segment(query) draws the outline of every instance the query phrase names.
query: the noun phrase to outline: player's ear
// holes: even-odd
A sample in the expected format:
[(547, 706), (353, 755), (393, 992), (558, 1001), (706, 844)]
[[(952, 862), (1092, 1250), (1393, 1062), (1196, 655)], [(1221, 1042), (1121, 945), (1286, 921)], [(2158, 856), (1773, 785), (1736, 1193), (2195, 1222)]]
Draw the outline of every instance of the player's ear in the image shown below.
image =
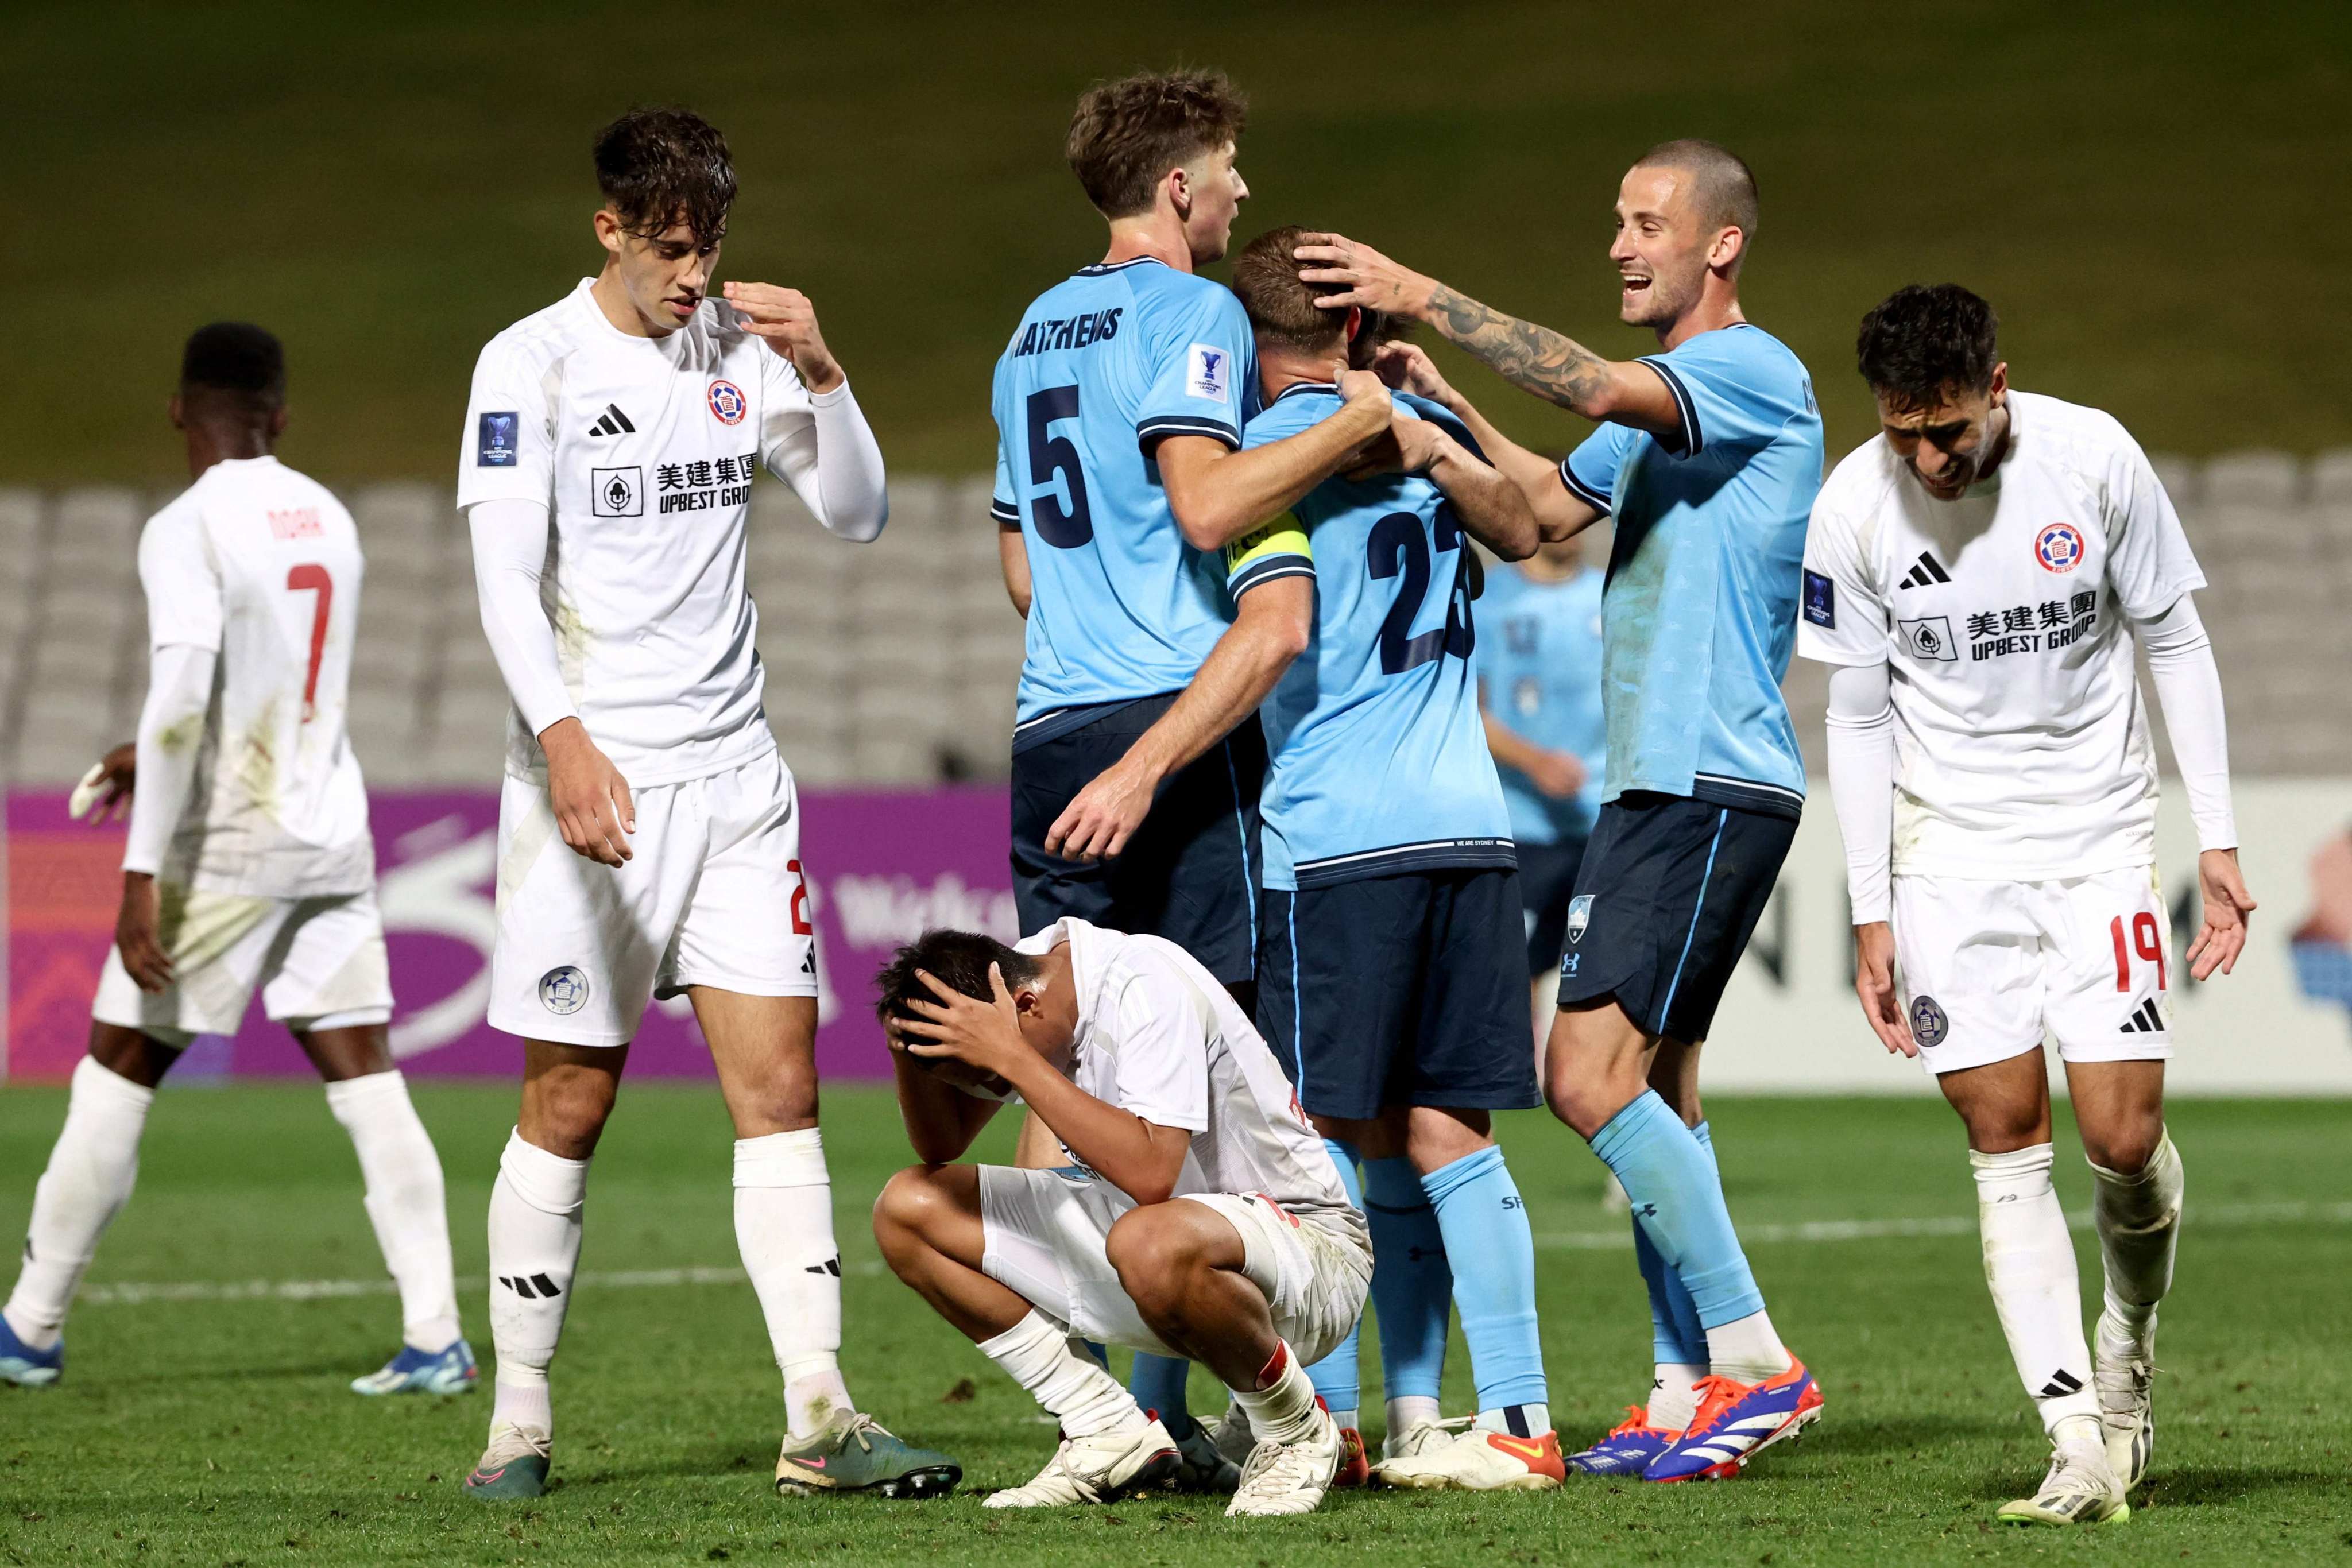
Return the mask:
[(282, 435), (289, 423), (290, 413), (289, 406), (281, 402), (269, 414), (268, 424), (268, 436), (274, 441)]
[(1166, 178), (1166, 189), (1176, 212), (1180, 217), (1188, 217), (1193, 204), (1191, 172), (1184, 166), (1179, 165), (1174, 167)]
[(1997, 362), (1991, 372), (1989, 389), (1990, 399), (1992, 405), (1999, 406), (2004, 400), (2008, 387), (2006, 361)]
[(601, 246), (610, 254), (616, 256), (620, 253), (623, 229), (619, 217), (609, 206), (598, 208), (592, 220), (593, 228)]
[(181, 395), (175, 392), (169, 398), (167, 405), (167, 417), (175, 430), (184, 430), (186, 426), (184, 402)]

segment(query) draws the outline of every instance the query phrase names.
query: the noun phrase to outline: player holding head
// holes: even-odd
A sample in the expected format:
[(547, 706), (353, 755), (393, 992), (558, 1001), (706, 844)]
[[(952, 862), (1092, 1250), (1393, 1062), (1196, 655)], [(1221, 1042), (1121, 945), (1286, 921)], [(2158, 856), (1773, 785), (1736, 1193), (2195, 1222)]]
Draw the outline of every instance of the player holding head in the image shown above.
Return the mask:
[(285, 353), (275, 336), (251, 324), (218, 322), (190, 337), (169, 415), (184, 438), (192, 486), (145, 524), (138, 552), (151, 639), (151, 677), (134, 747), (119, 747), (92, 775), (109, 781), (103, 814), (131, 798), (118, 928), (94, 998), (89, 1055), (75, 1068), (68, 1116), (35, 1197), (20, 1276), (0, 1318), (0, 1379), (34, 1386), (56, 1382), (64, 1368), (63, 1321), (103, 1232), (131, 1193), (143, 1127), (160, 1081), (197, 1034), (234, 1034), (256, 989), (321, 1073), (331, 1110), (352, 1138), (365, 1183), (365, 1207), (401, 1298), (404, 1347), (388, 1365), (352, 1385), (359, 1394), (465, 1393), (477, 1379), (472, 1352), (459, 1334), (440, 1162), (394, 1063), (386, 1031), (392, 1003), (363, 782), (344, 727), (363, 559), (352, 520), (331, 493), (272, 455), (287, 423)]
[(855, 542), (875, 538), (887, 516), (882, 456), (806, 296), (788, 287), (735, 282), (711, 296), (736, 176), (718, 130), (686, 110), (632, 110), (595, 141), (601, 273), (490, 341), (475, 371), (457, 490), (471, 529), (483, 624), (514, 703), (501, 806), (499, 924), (490, 968), (489, 1023), (526, 1039), (521, 1109), (494, 1188), (488, 1223), (497, 1401), (488, 1451), (466, 1484), (477, 1498), (536, 1497), (546, 1484), (552, 1426), (547, 1374), (571, 1300), (589, 1161), (614, 1103), (630, 1038), (652, 996), (690, 998), (734, 1125), (734, 1201), (738, 1239), (783, 1375), (788, 1429), (775, 1474), (780, 1490), (874, 1490), (897, 1497), (946, 1490), (961, 1477), (952, 1460), (903, 1443), (855, 1407), (839, 1371), (840, 1289), (814, 1064), (817, 977), (801, 860), (796, 789), (765, 720), (755, 619), (742, 574), (750, 496), (761, 465), (788, 484), (827, 529)]
[[(1079, 99), (1067, 136), (1068, 162), (1109, 230), (1104, 258), (1050, 287), (1025, 311), (996, 368), (992, 405), (1001, 438), (992, 505), (1008, 591), (1028, 623), (1012, 754), (1012, 860), (1022, 930), (1036, 933), (1066, 915), (1176, 941), (1244, 998), (1255, 975), (1259, 789), (1265, 760), (1255, 708), (1305, 643), (1313, 609), (1306, 584), (1288, 582), (1233, 611), (1210, 554), (1257, 519), (1289, 504), (1388, 427), (1386, 391), (1369, 374), (1353, 379), (1346, 415), (1293, 441), (1241, 452), (1241, 428), (1255, 392), (1250, 329), (1231, 292), (1196, 272), (1223, 256), (1246, 184), (1234, 164), (1246, 102), (1223, 73), (1182, 70), (1098, 83)], [(1197, 1477), (1214, 1477), (1218, 1464), (1183, 1409), (1183, 1369), (1149, 1357), (1139, 1364), (1138, 1390), (1168, 1418)], [(1053, 1159), (1050, 1140), (1029, 1138), (1024, 1158)]]
[(1820, 1391), (1777, 1336), (1729, 1219), (1696, 1087), (1698, 1051), (1792, 841), (1802, 801), (1803, 768), (1780, 684), (1793, 642), (1798, 561), (1824, 454), (1810, 377), (1791, 351), (1743, 317), (1738, 279), (1758, 226), (1757, 188), (1748, 165), (1716, 143), (1685, 139), (1645, 152), (1621, 183), (1611, 256), (1619, 276), (1621, 319), (1655, 333), (1662, 353), (1613, 362), (1556, 332), (1502, 314), (1340, 235), (1312, 236), (1298, 251), (1307, 280), (1344, 286), (1327, 308), (1374, 308), (1423, 320), (1524, 389), (1601, 424), (1559, 465), (1502, 438), (1425, 363), (1415, 363), (1406, 384), (1452, 407), (1535, 505), (1549, 538), (1564, 538), (1613, 511), (1615, 526), (1603, 610), (1606, 789), (1577, 881), (1545, 1082), (1551, 1109), (1592, 1145), (1633, 1199), (1638, 1253), (1651, 1293), (1657, 1364), (1648, 1406), (1572, 1465), (1665, 1481), (1730, 1473), (1819, 1415)]
[(1547, 541), (1527, 560), (1489, 570), (1481, 601), (1486, 633), (1476, 651), (1486, 732), (1508, 804), (1527, 918), (1527, 954), (1532, 999), (1540, 1007), (1546, 985), (1562, 961), (1577, 873), (1593, 824), (1601, 788), (1605, 736), (1601, 708), (1601, 575), (1585, 566), (1580, 538)]
[[(990, 1508), (1097, 1503), (1174, 1480), (1183, 1461), (1167, 1427), (1070, 1341), (1076, 1336), (1199, 1360), (1233, 1391), (1254, 1437), (1228, 1516), (1307, 1513), (1318, 1504), (1343, 1455), (1339, 1430), (1302, 1369), (1353, 1329), (1372, 1265), (1365, 1226), (1268, 1046), (1206, 968), (1172, 943), (1065, 918), (1009, 949), (983, 936), (937, 930), (901, 950), (879, 978), (902, 1114), (921, 1165), (895, 1176), (875, 1207), (875, 1231), (889, 1266), (1058, 1418), (1063, 1443), (1032, 1483), (991, 1495)], [(953, 1166), (1005, 1094), (1017, 1092), (1059, 1142), (1065, 1169)]]
[[(1464, 426), (1435, 404), (1396, 398), (1391, 437), (1368, 469), (1324, 481), (1226, 549), (1228, 582), (1244, 613), (1256, 595), (1303, 583), (1315, 589), (1316, 628), (1309, 653), (1276, 685), (1262, 710), (1272, 760), (1265, 796), (1265, 856), (1258, 1015), (1344, 1170), (1365, 1161), (1390, 1417), (1380, 1479), (1392, 1485), (1480, 1489), (1549, 1487), (1562, 1477), (1537, 1334), (1531, 1239), (1523, 1206), (1491, 1133), (1491, 1113), (1539, 1103), (1517, 962), (1524, 934), (1507, 810), (1481, 727), (1474, 669), (1472, 538), (1510, 560), (1536, 549), (1537, 518), (1516, 486), (1484, 461)], [(1366, 310), (1324, 311), (1290, 256), (1306, 231), (1286, 227), (1258, 237), (1236, 259), (1234, 283), (1254, 327), (1265, 406), (1244, 431), (1245, 448), (1297, 439), (1343, 413), (1339, 377), (1373, 361), (1379, 325)], [(1458, 1305), (1479, 1389), (1474, 1429), (1450, 1434), (1436, 1424), (1449, 1289)], [(1338, 1363), (1318, 1369), (1318, 1386), (1349, 1426), (1359, 1398), (1352, 1341)]]
[[(2182, 1163), (2166, 1134), (2161, 1098), (2171, 1019), (2165, 908), (2155, 873), (2156, 768), (2134, 670), (2135, 647), (2146, 652), (2198, 831), (2204, 924), (2186, 956), (2195, 980), (2231, 969), (2255, 906), (2238, 869), (2221, 684), (2191, 595), (2205, 581), (2162, 486), (2136, 442), (2109, 414), (2011, 388), (1990, 307), (1963, 287), (1901, 288), (1864, 318), (1857, 352), (1884, 429), (1838, 465), (1816, 504), (1805, 557), (1801, 649), (1831, 665), (1828, 763), (1848, 861), (1864, 1012), (1889, 1051), (1919, 1059), (1965, 1122), (1978, 1190), (1987, 1276), (2019, 1375), (2037, 1405), (2055, 1456), (2038, 1492), (2001, 1508), (2002, 1519), (2055, 1525), (2124, 1519), (2153, 1441), (2150, 1387), (2158, 1304), (2170, 1284), (2182, 1198)], [(2074, 1249), (2055, 1187), (2043, 1034), (2056, 1037), (2095, 1187), (2105, 1301), (2091, 1346), (2084, 1343)]]

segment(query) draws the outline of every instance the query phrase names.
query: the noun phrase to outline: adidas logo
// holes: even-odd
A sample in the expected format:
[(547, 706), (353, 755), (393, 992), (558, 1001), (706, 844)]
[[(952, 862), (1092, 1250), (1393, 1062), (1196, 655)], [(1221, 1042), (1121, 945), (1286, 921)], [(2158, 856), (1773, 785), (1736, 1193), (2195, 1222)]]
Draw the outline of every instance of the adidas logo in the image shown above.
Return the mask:
[(838, 1255), (820, 1264), (805, 1266), (804, 1271), (814, 1274), (825, 1275), (835, 1278), (840, 1278), (842, 1273)]
[(2121, 1027), (2121, 1032), (2163, 1032), (2166, 1027), (2158, 1007), (2157, 998), (2152, 997), (2134, 1012)]
[(591, 427), (589, 434), (593, 436), (607, 436), (625, 433), (635, 434), (635, 428), (623, 411), (614, 403), (608, 403), (606, 410)]
[(529, 1276), (499, 1277), (499, 1282), (524, 1299), (552, 1299), (562, 1292), (544, 1271)]
[(1922, 552), (1909, 573), (1900, 584), (1902, 590), (1950, 582), (1949, 575), (1929, 552)]
[(2066, 1396), (2080, 1391), (2084, 1385), (2083, 1380), (2065, 1370), (2062, 1369), (2054, 1374), (2053, 1377), (2040, 1391), (2040, 1397), (2055, 1398)]

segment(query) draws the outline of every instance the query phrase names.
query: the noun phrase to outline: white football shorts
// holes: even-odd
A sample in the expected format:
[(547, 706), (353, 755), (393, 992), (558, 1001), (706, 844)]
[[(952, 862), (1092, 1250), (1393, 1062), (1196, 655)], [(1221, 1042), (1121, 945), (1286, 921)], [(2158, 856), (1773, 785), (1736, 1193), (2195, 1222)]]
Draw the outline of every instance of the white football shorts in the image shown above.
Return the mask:
[(132, 1029), (182, 1049), (198, 1034), (234, 1035), (257, 987), (268, 1018), (300, 1031), (386, 1023), (394, 1004), (382, 924), (373, 890), (336, 896), (289, 898), (209, 893), (159, 880), (159, 942), (173, 965), (174, 981), (161, 994), (143, 993), (128, 974), (117, 948), (108, 953), (91, 1013), (100, 1021)]
[(2152, 867), (2142, 866), (2061, 880), (2021, 883), (1900, 874), (1893, 879), (1892, 919), (1906, 1017), (1924, 1066), (1934, 1074), (1981, 1066), (2042, 1049), (2046, 1032), (2067, 1061), (2161, 1060), (2171, 1056), (2168, 916)]
[[(1137, 1205), (1112, 1184), (1072, 1169), (1041, 1170), (982, 1165), (980, 1168), (984, 1272), (1081, 1337), (1160, 1354), (1174, 1354), (1146, 1326), (1107, 1256), (1107, 1239), (1113, 1224)], [(1244, 1239), (1246, 1275), (1266, 1296), (1276, 1330), (1306, 1365), (1318, 1361), (1339, 1345), (1361, 1315), (1372, 1265), (1369, 1250), (1351, 1239), (1287, 1212), (1261, 1195), (1186, 1194), (1182, 1199), (1209, 1207), (1228, 1219)]]
[(530, 1039), (584, 1046), (623, 1045), (632, 1038), (650, 1000), (700, 985), (749, 996), (816, 996), (814, 927), (799, 854), (799, 810), (794, 780), (780, 754), (773, 752), (712, 776), (632, 791), (636, 830), (629, 841), (634, 857), (615, 870), (577, 854), (562, 839), (544, 784), (509, 777), (502, 787), (495, 938), (487, 1021), (494, 1028)]

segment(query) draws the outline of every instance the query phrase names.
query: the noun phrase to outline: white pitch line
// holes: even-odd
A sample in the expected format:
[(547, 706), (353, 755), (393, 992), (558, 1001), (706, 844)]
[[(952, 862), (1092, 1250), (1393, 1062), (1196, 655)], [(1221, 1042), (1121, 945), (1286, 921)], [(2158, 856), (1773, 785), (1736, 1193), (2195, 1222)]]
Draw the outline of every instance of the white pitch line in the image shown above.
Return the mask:
[[(395, 1286), (388, 1280), (126, 1282), (85, 1286), (79, 1302), (100, 1306), (265, 1300), (303, 1301), (394, 1294)], [(1740, 1228), (1742, 1241), (1752, 1245), (1829, 1243), (1893, 1238), (1975, 1235), (1979, 1224), (1974, 1217), (1940, 1217), (1751, 1225)], [(2352, 1224), (2352, 1203), (2277, 1202), (2192, 1207), (2184, 1218), (2189, 1228), (2232, 1228), (2283, 1223)], [(719, 1266), (583, 1273), (575, 1283), (596, 1290), (740, 1284), (749, 1278), (740, 1267)], [(1534, 1237), (1540, 1249), (1601, 1250), (1631, 1248), (1630, 1228), (1599, 1231), (1548, 1232)], [(880, 1262), (870, 1260), (844, 1264), (847, 1273), (877, 1277), (885, 1271)], [(2073, 1229), (2091, 1229), (2093, 1218), (2086, 1210), (2068, 1216)], [(463, 1290), (487, 1290), (487, 1279), (473, 1277), (457, 1281)]]

